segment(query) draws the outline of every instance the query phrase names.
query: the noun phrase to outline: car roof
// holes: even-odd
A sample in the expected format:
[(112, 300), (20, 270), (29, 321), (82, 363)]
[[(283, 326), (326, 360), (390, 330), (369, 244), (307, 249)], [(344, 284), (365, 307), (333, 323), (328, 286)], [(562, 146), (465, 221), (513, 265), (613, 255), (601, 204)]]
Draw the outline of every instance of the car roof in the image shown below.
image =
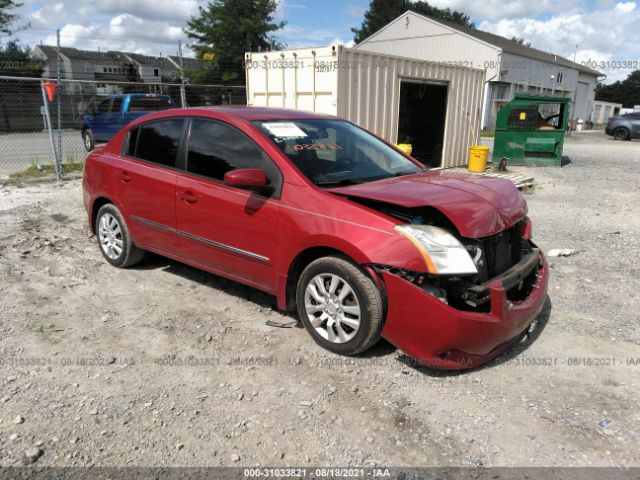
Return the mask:
[(246, 121), (265, 120), (285, 120), (308, 119), (335, 119), (336, 117), (331, 115), (290, 109), (263, 107), (235, 106), (217, 106), (215, 107), (195, 107), (183, 109), (183, 113), (208, 112), (217, 112), (242, 119)]

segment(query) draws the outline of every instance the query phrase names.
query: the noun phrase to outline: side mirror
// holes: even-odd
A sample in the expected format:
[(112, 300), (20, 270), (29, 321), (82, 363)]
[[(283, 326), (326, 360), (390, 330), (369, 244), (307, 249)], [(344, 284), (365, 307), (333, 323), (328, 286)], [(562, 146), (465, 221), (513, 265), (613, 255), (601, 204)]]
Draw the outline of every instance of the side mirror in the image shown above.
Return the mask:
[(265, 171), (259, 168), (243, 168), (239, 169), (235, 169), (224, 174), (224, 182), (228, 185), (251, 190), (265, 190), (268, 186), (268, 179)]

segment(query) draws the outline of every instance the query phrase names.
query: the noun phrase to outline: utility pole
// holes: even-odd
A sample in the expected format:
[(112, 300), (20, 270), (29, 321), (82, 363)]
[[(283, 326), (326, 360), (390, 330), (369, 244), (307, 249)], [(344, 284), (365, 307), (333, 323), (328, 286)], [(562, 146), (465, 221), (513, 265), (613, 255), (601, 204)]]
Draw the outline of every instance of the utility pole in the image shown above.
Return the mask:
[(185, 82), (183, 64), (182, 53), (181, 40), (179, 40), (178, 47), (178, 55), (180, 71), (180, 76), (181, 84), (180, 88), (181, 106), (182, 108), (186, 108), (187, 105), (186, 100)]
[(58, 171), (60, 174), (60, 179), (62, 179), (62, 143), (61, 120), (61, 97), (62, 87), (60, 82), (61, 74), (61, 70), (60, 66), (61, 62), (60, 45), (60, 31), (58, 28), (56, 31), (57, 42), (56, 49), (56, 64), (57, 94), (56, 98), (57, 116), (57, 136), (58, 142), (56, 160), (58, 164)]
[[(577, 88), (577, 82), (573, 94), (573, 99), (571, 111), (571, 116), (569, 130), (569, 135), (571, 131), (576, 129), (576, 110)], [(577, 53), (579, 45), (580, 44), (576, 44), (574, 54), (573, 63), (576, 64)]]

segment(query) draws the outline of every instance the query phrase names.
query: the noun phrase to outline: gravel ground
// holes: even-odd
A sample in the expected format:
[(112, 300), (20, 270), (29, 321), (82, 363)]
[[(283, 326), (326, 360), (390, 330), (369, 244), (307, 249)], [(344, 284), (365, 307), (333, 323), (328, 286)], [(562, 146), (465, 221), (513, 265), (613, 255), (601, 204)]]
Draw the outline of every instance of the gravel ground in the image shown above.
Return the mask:
[(0, 196), (0, 467), (35, 462), (40, 466), (142, 466), (289, 465), (520, 466), (640, 466), (640, 414), (640, 338), (638, 324), (640, 273), (638, 250), (640, 239), (640, 143), (611, 141), (598, 133), (570, 137), (564, 150), (574, 162), (562, 168), (516, 169), (534, 175), (538, 186), (528, 197), (536, 240), (543, 249), (568, 248), (577, 250), (577, 255), (550, 259), (552, 268), (548, 305), (529, 340), (486, 367), (465, 373), (444, 373), (417, 367), (385, 342), (354, 360), (329, 354), (314, 344), (302, 328), (270, 328), (265, 321), (290, 322), (294, 319), (276, 310), (273, 297), (153, 255), (134, 269), (118, 270), (108, 265), (87, 233), (78, 180), (22, 187), (3, 186)]

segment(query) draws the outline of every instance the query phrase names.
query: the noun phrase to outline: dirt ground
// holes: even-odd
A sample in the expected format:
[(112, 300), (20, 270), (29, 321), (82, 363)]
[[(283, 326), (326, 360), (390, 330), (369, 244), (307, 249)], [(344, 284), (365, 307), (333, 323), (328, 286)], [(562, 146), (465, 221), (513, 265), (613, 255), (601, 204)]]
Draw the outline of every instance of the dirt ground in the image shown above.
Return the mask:
[(574, 162), (562, 168), (516, 169), (534, 175), (538, 187), (528, 197), (536, 242), (545, 250), (570, 247), (579, 253), (569, 257), (551, 258), (550, 300), (530, 339), (485, 368), (463, 373), (445, 373), (416, 367), (386, 342), (356, 359), (335, 356), (317, 347), (302, 328), (272, 328), (265, 321), (289, 322), (294, 319), (279, 312), (271, 296), (153, 255), (137, 268), (119, 271), (102, 259), (94, 238), (87, 235), (80, 181), (0, 188), (0, 466), (12, 466), (35, 460), (41, 466), (309, 466), (640, 466), (640, 329), (638, 325), (640, 293), (640, 142), (615, 142), (599, 134), (584, 134), (568, 139), (565, 152)]

